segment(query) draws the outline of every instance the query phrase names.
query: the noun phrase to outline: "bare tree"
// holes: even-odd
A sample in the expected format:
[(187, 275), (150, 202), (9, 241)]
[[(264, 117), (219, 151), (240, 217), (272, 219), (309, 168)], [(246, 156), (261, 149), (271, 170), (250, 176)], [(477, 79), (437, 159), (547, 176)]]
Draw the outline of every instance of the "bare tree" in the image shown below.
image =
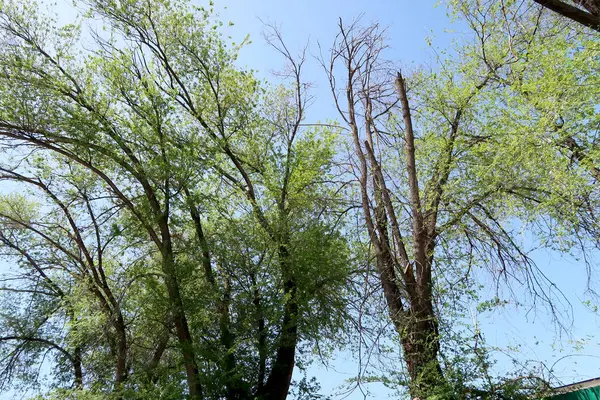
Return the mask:
[[(396, 211), (382, 166), (377, 157), (375, 143), (381, 136), (375, 120), (388, 110), (378, 113), (379, 104), (388, 104), (393, 92), (385, 82), (377, 79), (377, 75), (385, 74), (385, 67), (379, 58), (384, 49), (383, 36), (377, 25), (362, 28), (356, 24), (346, 27), (340, 19), (339, 29), (328, 64), (323, 64), (326, 69), (338, 111), (350, 130), (357, 162), (361, 201), (368, 234), (376, 256), (376, 264), (391, 319), (401, 339), (409, 375), (416, 384), (411, 392), (415, 397), (422, 387), (438, 385), (443, 378), (437, 356), (439, 351), (438, 328), (433, 305), (431, 275), (431, 260), (434, 232), (425, 224), (415, 160), (414, 133), (403, 74), (398, 73), (395, 84), (403, 112), (406, 146), (406, 166), (410, 191), (410, 210), (413, 248), (409, 250), (400, 229)], [(342, 64), (344, 77), (341, 86), (336, 79), (335, 70), (338, 64)], [(426, 369), (430, 372), (422, 376)]]

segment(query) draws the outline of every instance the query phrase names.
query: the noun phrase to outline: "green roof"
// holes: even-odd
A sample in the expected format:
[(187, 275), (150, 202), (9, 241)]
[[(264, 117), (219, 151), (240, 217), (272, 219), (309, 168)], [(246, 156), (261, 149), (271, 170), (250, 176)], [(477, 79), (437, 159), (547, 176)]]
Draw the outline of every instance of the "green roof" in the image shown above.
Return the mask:
[(590, 380), (569, 385), (555, 389), (557, 394), (549, 398), (549, 400), (600, 400), (600, 378)]
[(556, 396), (551, 397), (552, 400), (600, 400), (600, 387), (592, 387), (594, 388), (589, 388), (561, 394)]

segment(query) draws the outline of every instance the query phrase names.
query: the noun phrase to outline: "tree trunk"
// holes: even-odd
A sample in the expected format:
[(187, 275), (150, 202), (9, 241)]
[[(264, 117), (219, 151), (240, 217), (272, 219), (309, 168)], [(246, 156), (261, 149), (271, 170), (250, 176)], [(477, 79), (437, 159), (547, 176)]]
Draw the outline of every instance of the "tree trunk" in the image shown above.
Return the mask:
[[(395, 275), (392, 260), (388, 257), (388, 266), (379, 267), (379, 275), (390, 317), (399, 335), (410, 380), (409, 389), (412, 398), (427, 398), (441, 386), (446, 384), (438, 358), (440, 346), (437, 319), (434, 312), (430, 284), (407, 288), (406, 293), (401, 293), (400, 285)], [(401, 296), (405, 296), (407, 305), (403, 305)]]
[(247, 399), (252, 397), (248, 390), (248, 385), (238, 375), (236, 359), (233, 350), (235, 343), (235, 335), (231, 331), (230, 326), (231, 322), (230, 313), (231, 291), (229, 277), (224, 277), (223, 281), (224, 287), (223, 297), (219, 301), (218, 307), (220, 315), (219, 321), (221, 336), (220, 341), (225, 351), (224, 358), (224, 364), (226, 391), (226, 400), (238, 400)]
[[(258, 397), (267, 400), (286, 400), (291, 382), (295, 361), (295, 352), (298, 340), (298, 322), (299, 310), (297, 300), (297, 289), (295, 280), (289, 275), (284, 283), (284, 312), (279, 343), (275, 359), (267, 381)], [(289, 256), (287, 248), (283, 245), (279, 249), (280, 262), (282, 265), (282, 270), (284, 274), (289, 274), (288, 262)]]
[(161, 227), (161, 231), (163, 240), (162, 255), (163, 258), (162, 267), (166, 283), (168, 295), (172, 305), (173, 322), (180, 347), (186, 372), (187, 382), (190, 398), (194, 400), (202, 399), (202, 388), (199, 376), (199, 370), (197, 365), (193, 343), (183, 305), (175, 270), (173, 251), (168, 227), (163, 223)]
[[(409, 208), (395, 202), (390, 188), (397, 185), (396, 176), (390, 177), (378, 157), (385, 149), (378, 148), (380, 135), (376, 119), (389, 113), (393, 105), (381, 112), (376, 106), (389, 103), (385, 89), (391, 89), (391, 82), (378, 81), (377, 74), (388, 67), (377, 60), (384, 47), (382, 35), (375, 24), (363, 29), (354, 24), (347, 28), (340, 19), (339, 27), (340, 31), (331, 54), (330, 64), (326, 68), (335, 102), (341, 117), (348, 125), (352, 137), (359, 174), (360, 195), (367, 232), (374, 251), (378, 275), (390, 317), (399, 336), (409, 377), (409, 391), (412, 398), (427, 398), (446, 384), (438, 358), (440, 348), (437, 321), (433, 307), (431, 266), (437, 214), (423, 204), (419, 178), (412, 119), (404, 79), (399, 71), (395, 84), (404, 124), (406, 183)], [(334, 74), (338, 63), (343, 66), (347, 75), (345, 82), (345, 109), (341, 105), (341, 88)], [(405, 219), (409, 222), (410, 236), (402, 232), (399, 222)], [(364, 132), (359, 129), (359, 122), (364, 123)]]
[(114, 325), (117, 331), (117, 352), (116, 375), (116, 384), (118, 385), (124, 382), (127, 378), (127, 343), (125, 327), (124, 321), (120, 310), (116, 310), (117, 314), (116, 319)]
[(285, 283), (285, 297), (290, 297), (284, 306), (284, 314), (281, 337), (275, 360), (270, 374), (264, 389), (263, 399), (267, 400), (285, 400), (287, 396), (291, 382), (295, 360), (295, 351), (298, 338), (297, 327), (297, 323), (298, 307), (296, 299), (296, 285), (294, 281), (290, 279)]
[(74, 352), (74, 358), (73, 362), (74, 372), (74, 384), (76, 389), (83, 389), (83, 375), (81, 355), (81, 347), (76, 345)]
[[(74, 387), (77, 389), (83, 389), (83, 377), (82, 358), (82, 354), (81, 347), (77, 342), (74, 347), (72, 360), (74, 371)], [(70, 303), (69, 303), (67, 299), (67, 313), (72, 327), (71, 329), (71, 333), (73, 337), (77, 337), (77, 322), (74, 310)], [(58, 288), (58, 293), (60, 293), (60, 297), (64, 300), (64, 294), (60, 288)], [(53, 285), (55, 284), (51, 281), (47, 280)]]
[(429, 398), (439, 387), (444, 385), (445, 381), (438, 358), (440, 346), (437, 320), (433, 310), (431, 298), (423, 297), (415, 300), (408, 315), (404, 330), (400, 336), (410, 381), (409, 390), (412, 398)]

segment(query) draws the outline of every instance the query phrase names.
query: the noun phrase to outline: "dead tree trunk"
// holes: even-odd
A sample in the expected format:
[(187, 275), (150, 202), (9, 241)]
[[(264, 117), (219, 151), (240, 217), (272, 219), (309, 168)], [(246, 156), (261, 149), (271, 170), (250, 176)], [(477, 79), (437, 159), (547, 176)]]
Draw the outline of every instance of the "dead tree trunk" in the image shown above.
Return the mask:
[[(403, 77), (399, 72), (394, 86), (388, 79), (381, 80), (387, 68), (378, 57), (384, 47), (382, 34), (377, 25), (362, 28), (355, 24), (346, 27), (340, 20), (339, 32), (331, 52), (331, 59), (322, 63), (327, 73), (337, 109), (347, 125), (352, 139), (363, 213), (366, 227), (374, 253), (379, 278), (390, 317), (401, 341), (410, 384), (409, 389), (412, 398), (426, 398), (446, 383), (438, 358), (440, 347), (437, 317), (434, 309), (432, 273), (433, 257), (435, 247), (437, 208), (444, 180), (448, 173), (442, 164), (451, 162), (444, 157), (439, 163), (442, 167), (436, 178), (438, 185), (434, 185), (433, 201), (423, 203), (415, 155), (415, 141), (408, 97)], [(405, 212), (394, 202), (390, 184), (391, 179), (386, 173), (378, 147), (378, 142), (381, 137), (376, 119), (383, 115), (388, 115), (399, 103), (403, 119), (405, 148), (403, 161), (406, 175), (401, 178), (408, 194), (409, 209)], [(410, 227), (400, 227), (398, 215), (411, 221)], [(344, 76), (334, 76), (343, 65)], [(344, 87), (337, 86), (343, 80)]]

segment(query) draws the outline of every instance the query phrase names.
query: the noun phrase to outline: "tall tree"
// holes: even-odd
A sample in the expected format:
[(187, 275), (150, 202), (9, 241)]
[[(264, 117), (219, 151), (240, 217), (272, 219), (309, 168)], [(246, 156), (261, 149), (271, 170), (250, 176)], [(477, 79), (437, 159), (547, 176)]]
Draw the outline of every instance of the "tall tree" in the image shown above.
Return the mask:
[[(290, 86), (268, 87), (234, 64), (239, 47), (226, 44), (208, 10), (190, 7), (185, 2), (89, 1), (87, 12), (105, 23), (107, 34), (89, 33), (94, 49), (87, 50), (78, 39), (78, 25), (57, 28), (32, 5), (22, 2), (3, 2), (0, 11), (2, 50), (0, 137), (9, 157), (3, 167), (4, 178), (27, 184), (56, 202), (38, 209), (40, 220), (8, 213), (2, 222), (10, 233), (16, 220), (24, 227), (44, 224), (45, 228), (21, 239), (7, 235), (8, 257), (27, 266), (36, 280), (45, 280), (33, 263), (43, 262), (56, 271), (57, 284), (67, 285), (72, 281), (89, 292), (90, 304), (76, 308), (71, 321), (63, 315), (68, 302), (61, 302), (53, 321), (64, 321), (70, 329), (47, 335), (42, 341), (23, 340), (9, 352), (25, 361), (32, 344), (50, 346), (63, 357), (76, 359), (77, 344), (85, 343), (81, 331), (107, 338), (106, 347), (89, 345), (81, 357), (81, 377), (76, 384), (84, 390), (129, 398), (155, 396), (165, 386), (171, 398), (247, 398), (286, 399), (300, 344), (309, 346), (326, 334), (333, 341), (342, 324), (343, 313), (330, 312), (343, 306), (345, 276), (350, 265), (344, 239), (339, 233), (338, 184), (332, 170), (336, 132), (304, 127), (306, 86), (300, 78), (305, 55), (295, 59), (275, 34), (271, 41), (290, 65)], [(103, 382), (92, 373), (96, 361), (115, 359), (115, 378)], [(44, 165), (44, 176), (21, 149), (40, 155)], [(106, 320), (88, 321), (92, 307), (104, 307)], [(100, 220), (96, 206), (115, 212)], [(93, 181), (93, 198), (79, 181)], [(81, 295), (60, 286), (66, 297)], [(62, 254), (71, 264), (64, 264), (54, 256)], [(67, 221), (66, 232), (53, 230)], [(37, 293), (31, 300), (44, 304)]]
[(357, 22), (347, 25), (340, 21), (339, 30), (328, 59), (322, 61), (330, 83), (336, 107), (348, 128), (354, 162), (352, 172), (356, 177), (366, 230), (372, 247), (374, 260), (390, 317), (401, 343), (408, 374), (411, 398), (426, 398), (451, 392), (460, 397), (479, 392), (470, 387), (455, 388), (443, 372), (448, 366), (441, 363), (440, 322), (446, 321), (443, 306), (450, 292), (463, 290), (463, 297), (468, 291), (458, 283), (469, 282), (473, 285), (480, 269), (490, 273), (496, 287), (496, 297), (504, 296), (502, 287), (522, 284), (534, 298), (541, 299), (551, 307), (561, 295), (545, 288), (554, 286), (536, 266), (518, 240), (518, 220), (525, 225), (548, 218), (568, 224), (582, 216), (586, 220), (584, 201), (595, 208), (586, 177), (581, 170), (571, 171), (568, 160), (556, 158), (554, 148), (537, 148), (534, 143), (524, 139), (515, 122), (504, 125), (494, 117), (494, 110), (502, 110), (508, 120), (520, 111), (499, 105), (509, 101), (509, 97), (493, 98), (496, 72), (511, 63), (506, 58), (490, 64), (466, 52), (461, 59), (443, 61), (439, 71), (416, 72), (408, 78), (384, 58), (386, 47), (383, 30), (376, 25), (363, 27)]

